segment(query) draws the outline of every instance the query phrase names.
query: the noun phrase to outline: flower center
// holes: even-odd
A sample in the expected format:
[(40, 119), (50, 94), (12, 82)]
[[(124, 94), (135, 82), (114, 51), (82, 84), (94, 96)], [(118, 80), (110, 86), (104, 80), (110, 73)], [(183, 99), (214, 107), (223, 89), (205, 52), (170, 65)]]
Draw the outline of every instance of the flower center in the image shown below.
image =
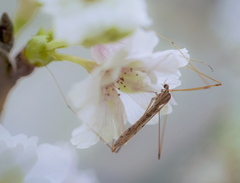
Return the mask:
[(120, 96), (120, 94), (118, 94), (117, 89), (119, 89), (115, 86), (114, 82), (113, 84), (110, 84), (104, 87), (103, 88), (104, 100), (110, 100), (114, 98), (115, 97)]
[(121, 72), (120, 77), (116, 80), (115, 85), (117, 86), (118, 90), (122, 90), (120, 91), (128, 93), (134, 92), (132, 90), (137, 80), (138, 81), (140, 79), (138, 74), (139, 72), (130, 67), (131, 68), (123, 68)]

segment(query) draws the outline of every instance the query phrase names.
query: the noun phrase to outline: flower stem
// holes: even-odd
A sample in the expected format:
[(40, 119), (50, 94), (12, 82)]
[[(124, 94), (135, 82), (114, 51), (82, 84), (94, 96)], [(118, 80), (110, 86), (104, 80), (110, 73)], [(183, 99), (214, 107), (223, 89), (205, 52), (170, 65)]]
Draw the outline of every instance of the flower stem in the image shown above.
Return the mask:
[(80, 65), (85, 68), (88, 73), (92, 73), (91, 72), (94, 68), (98, 66), (98, 64), (94, 61), (79, 57), (71, 55), (64, 54), (60, 54), (56, 53), (55, 56), (58, 61), (67, 61), (75, 63), (79, 65)]

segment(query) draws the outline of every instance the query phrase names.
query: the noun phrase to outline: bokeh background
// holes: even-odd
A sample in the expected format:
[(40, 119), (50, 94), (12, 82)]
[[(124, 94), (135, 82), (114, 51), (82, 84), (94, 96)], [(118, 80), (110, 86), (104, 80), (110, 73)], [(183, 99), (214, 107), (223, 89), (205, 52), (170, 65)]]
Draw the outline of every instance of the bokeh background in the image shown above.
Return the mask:
[[(111, 153), (109, 148), (101, 142), (91, 148), (77, 151), (80, 158), (79, 169), (94, 169), (98, 178), (101, 183), (143, 183), (147, 182), (210, 183), (240, 182), (240, 90), (239, 84), (240, 80), (240, 0), (147, 0), (149, 13), (154, 23), (151, 28), (173, 41), (180, 48), (186, 47), (189, 51), (191, 57), (208, 63), (213, 67), (214, 73), (205, 65), (198, 63), (193, 63), (200, 71), (221, 82), (222, 86), (205, 90), (185, 92), (177, 92), (173, 94), (178, 104), (168, 117), (163, 146), (161, 161), (157, 160), (157, 144), (158, 130), (157, 126), (147, 126), (125, 145), (118, 154)], [(61, 140), (69, 140), (72, 130), (81, 124), (73, 113), (67, 108), (55, 82), (46, 68), (37, 68), (30, 76), (21, 79), (9, 94), (1, 120), (5, 127), (14, 135), (24, 133), (30, 136), (38, 136), (41, 143), (54, 143)], [(62, 62), (50, 63), (49, 68), (53, 71), (65, 95), (73, 84), (85, 78), (88, 74), (83, 68), (72, 63)], [(16, 40), (13, 54), (18, 52), (26, 43), (31, 36), (35, 35), (40, 27), (51, 28), (51, 17), (40, 13), (31, 24)], [(198, 75), (187, 68), (182, 68), (182, 85), (178, 88), (188, 88), (204, 85)], [(18, 5), (16, 0), (0, 0), (0, 13), (7, 12), (13, 18)], [(82, 47), (72, 47), (60, 51), (86, 58), (91, 58), (90, 51)], [(160, 38), (160, 43), (156, 50), (167, 49), (174, 49), (172, 44)]]

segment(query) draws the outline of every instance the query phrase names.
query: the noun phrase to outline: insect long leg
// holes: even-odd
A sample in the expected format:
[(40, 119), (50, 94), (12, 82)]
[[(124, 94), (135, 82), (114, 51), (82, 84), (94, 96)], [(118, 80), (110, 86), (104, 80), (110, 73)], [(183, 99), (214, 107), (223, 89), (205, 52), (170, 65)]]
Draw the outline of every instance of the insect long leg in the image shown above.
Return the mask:
[(118, 148), (115, 150), (115, 153), (118, 153), (122, 147), (122, 146)]
[[(187, 66), (184, 66), (196, 72), (203, 81), (208, 88), (217, 86), (221, 86), (222, 84), (216, 80), (215, 80), (212, 78), (203, 74), (204, 73), (199, 72), (189, 60), (196, 61), (194, 62), (199, 62), (208, 66), (209, 66), (212, 71), (213, 71), (212, 67), (208, 64), (207, 64), (204, 62), (194, 59), (188, 59), (181, 51), (176, 45), (174, 42), (165, 37), (153, 30), (148, 27), (144, 27), (147, 29), (152, 31), (159, 36), (164, 39), (173, 44), (173, 45), (181, 54), (189, 63), (191, 67)], [(211, 85), (210, 85), (206, 79), (205, 80), (204, 76), (218, 83), (219, 84)], [(190, 91), (188, 90), (184, 90), (185, 91)], [(200, 88), (198, 89), (202, 89), (204, 88)], [(184, 91), (182, 90), (180, 90), (180, 91)]]
[[(76, 112), (71, 108), (66, 99), (60, 86), (57, 80), (51, 70), (45, 65), (45, 66), (49, 72), (50, 72), (56, 83), (58, 88), (59, 89), (62, 96), (68, 108), (79, 118)], [(92, 132), (100, 138), (100, 140), (102, 140), (104, 144), (105, 144), (112, 150), (111, 146), (94, 130), (91, 126), (88, 126), (90, 125), (86, 123), (86, 124), (88, 127), (89, 128), (93, 131)]]
[(162, 150), (163, 139), (164, 137), (165, 128), (167, 119), (167, 115), (165, 115), (163, 127), (161, 139), (161, 143), (160, 144)]
[[(156, 99), (156, 97), (153, 97), (150, 102), (144, 114), (143, 115), (143, 116), (147, 113), (149, 109), (152, 105), (152, 104)], [(157, 93), (156, 95), (158, 95)]]
[(161, 130), (160, 127), (160, 111), (158, 112), (159, 122), (159, 127), (158, 131), (159, 129), (158, 138), (158, 158), (160, 161), (161, 150), (160, 137)]
[(203, 76), (205, 76), (205, 77), (210, 79), (216, 82), (218, 84), (212, 85), (211, 85), (200, 87), (192, 88), (184, 89), (170, 90), (170, 92), (181, 91), (190, 91), (197, 90), (206, 89), (217, 86), (221, 86), (222, 84), (218, 81), (204, 74), (189, 67), (187, 68), (191, 69), (200, 74)]
[(112, 141), (112, 148), (111, 149), (113, 153), (114, 142), (114, 138)]

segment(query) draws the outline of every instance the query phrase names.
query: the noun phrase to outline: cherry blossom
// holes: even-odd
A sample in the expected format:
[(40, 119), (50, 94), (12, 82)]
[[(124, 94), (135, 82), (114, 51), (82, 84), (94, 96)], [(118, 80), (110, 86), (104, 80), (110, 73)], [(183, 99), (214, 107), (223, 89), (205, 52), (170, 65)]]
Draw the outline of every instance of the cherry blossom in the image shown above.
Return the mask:
[[(181, 84), (179, 77), (182, 75), (178, 69), (185, 66), (188, 62), (181, 54), (178, 50), (170, 50), (153, 52), (153, 50), (158, 43), (158, 37), (152, 32), (139, 29), (134, 35), (119, 42), (114, 44), (100, 45), (95, 46), (91, 49), (93, 59), (100, 65), (91, 74), (90, 76), (80, 83), (75, 84), (68, 95), (70, 99), (79, 111), (78, 115), (84, 123), (81, 126), (73, 131), (72, 138), (72, 144), (77, 145), (77, 148), (86, 148), (98, 142), (100, 135), (107, 143), (114, 139), (117, 139), (125, 130), (125, 124), (127, 120), (132, 124), (136, 122), (144, 113), (152, 97), (154, 97), (156, 92), (160, 92), (165, 81), (170, 87), (170, 89), (177, 87)], [(172, 110), (172, 105), (177, 105), (173, 98), (162, 110), (160, 114), (169, 114)], [(180, 50), (189, 58), (186, 49)], [(153, 124), (157, 121), (154, 117), (149, 124)], [(97, 137), (94, 133), (98, 133)]]

